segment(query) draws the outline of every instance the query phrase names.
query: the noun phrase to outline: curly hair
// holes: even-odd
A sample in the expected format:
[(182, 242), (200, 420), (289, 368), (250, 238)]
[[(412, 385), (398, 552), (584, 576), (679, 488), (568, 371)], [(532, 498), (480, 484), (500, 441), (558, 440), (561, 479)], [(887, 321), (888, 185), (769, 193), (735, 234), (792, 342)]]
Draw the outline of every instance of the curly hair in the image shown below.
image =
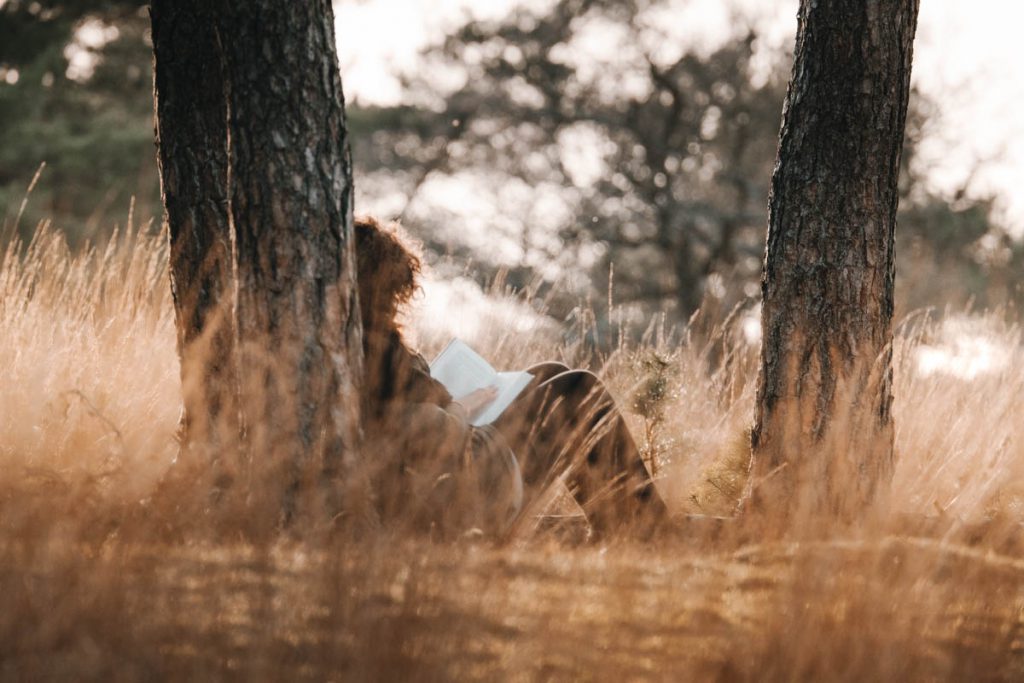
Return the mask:
[(396, 316), (399, 306), (409, 301), (418, 288), (418, 278), (423, 268), (418, 246), (395, 223), (383, 224), (373, 217), (357, 217), (355, 223), (357, 279), (364, 331), (373, 334), (386, 335), (399, 332)]

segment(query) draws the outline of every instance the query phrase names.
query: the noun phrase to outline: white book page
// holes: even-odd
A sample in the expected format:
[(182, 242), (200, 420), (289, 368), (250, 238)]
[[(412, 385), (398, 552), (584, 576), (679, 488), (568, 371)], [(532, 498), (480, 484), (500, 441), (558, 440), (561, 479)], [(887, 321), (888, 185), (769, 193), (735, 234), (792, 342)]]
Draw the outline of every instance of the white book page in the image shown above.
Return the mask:
[(532, 379), (531, 374), (524, 372), (509, 372), (497, 373), (489, 363), (459, 339), (453, 339), (430, 365), (431, 376), (445, 386), (454, 399), (458, 400), (479, 389), (490, 387), (498, 387), (498, 396), (470, 423), (476, 426), (490, 424), (504, 411)]
[(430, 365), (430, 374), (446, 388), (453, 398), (458, 399), (476, 390), (497, 385), (497, 373), (488, 363), (460, 339), (453, 339)]
[(532, 379), (532, 375), (524, 371), (504, 372), (497, 374), (497, 384), (499, 392), (495, 399), (471, 423), (475, 426), (481, 426), (489, 424), (499, 417)]

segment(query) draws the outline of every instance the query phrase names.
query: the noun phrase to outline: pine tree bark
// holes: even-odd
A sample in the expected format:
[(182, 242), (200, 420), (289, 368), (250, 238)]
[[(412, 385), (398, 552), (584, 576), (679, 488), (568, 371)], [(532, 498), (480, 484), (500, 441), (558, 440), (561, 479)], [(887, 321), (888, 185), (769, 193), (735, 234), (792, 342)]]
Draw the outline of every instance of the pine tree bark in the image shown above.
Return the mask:
[(245, 3), (217, 2), (228, 103), (228, 144), (230, 163), (230, 216), (235, 235), (236, 321), (241, 374), (241, 412), (251, 455), (265, 477), (285, 478), (293, 487), (313, 474), (338, 475), (356, 452), (359, 420), (356, 378), (361, 376), (361, 330), (356, 294), (352, 216), (352, 173), (330, 0), (296, 2), (255, 0)]
[[(247, 3), (154, 0), (152, 5), (158, 156), (171, 252), (171, 269), (185, 405), (182, 424), (185, 441), (207, 445), (215, 455), (237, 445), (247, 454), (237, 472), (245, 499), (273, 516), (276, 506), (265, 504), (285, 487), (285, 515), (293, 514), (300, 480), (315, 478), (329, 495), (338, 493), (358, 445), (359, 406), (356, 379), (361, 376), (361, 330), (356, 295), (352, 229), (352, 179), (340, 75), (336, 55), (332, 8), (329, 0), (296, 3), (277, 0), (253, 0)], [(335, 512), (341, 505), (338, 499), (327, 501)]]
[(783, 519), (783, 528), (810, 519), (857, 519), (872, 502), (884, 502), (893, 467), (892, 380), (891, 355), (894, 269), (894, 234), (898, 196), (897, 182), (910, 86), (912, 51), (919, 0), (801, 0), (794, 66), (784, 109), (782, 130), (769, 203), (769, 230), (763, 279), (762, 348), (752, 452), (751, 482), (747, 500), (749, 511)]
[(155, 82), (156, 139), (166, 226), (170, 245), (170, 277), (175, 310), (183, 396), (183, 410), (179, 436), (185, 449), (203, 444), (218, 461), (227, 449), (236, 448), (238, 439), (237, 380), (232, 356), (233, 330), (231, 322), (232, 270), (227, 194), (227, 111), (215, 28), (201, 0), (153, 0), (151, 11)]

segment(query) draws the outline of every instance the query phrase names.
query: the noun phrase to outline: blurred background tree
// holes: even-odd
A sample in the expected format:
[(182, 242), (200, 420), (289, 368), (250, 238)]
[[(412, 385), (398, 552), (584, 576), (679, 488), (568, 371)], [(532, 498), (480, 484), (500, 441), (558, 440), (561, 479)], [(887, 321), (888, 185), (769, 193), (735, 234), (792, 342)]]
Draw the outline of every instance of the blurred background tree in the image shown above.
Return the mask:
[[(401, 103), (386, 107), (350, 102), (349, 113), (356, 169), (357, 209), (400, 218), (423, 243), (440, 275), (462, 274), (471, 261), (475, 279), (484, 284), (502, 273), (509, 284), (550, 292), (550, 313), (565, 318), (582, 300), (605, 301), (612, 276), (618, 316), (639, 324), (663, 310), (670, 322), (685, 322), (699, 305), (717, 319), (738, 304), (756, 301), (767, 219), (767, 193), (792, 55), (769, 48), (750, 19), (737, 10), (730, 35), (711, 48), (680, 44), (672, 0), (556, 0), (518, 5), (502, 20), (468, 21), (425, 50), (415, 70), (404, 74)], [(41, 218), (52, 218), (75, 245), (123, 223), (132, 195), (143, 219), (160, 211), (152, 133), (151, 49), (145, 4), (132, 0), (0, 1), (0, 211), (10, 225), (39, 162), (48, 162), (20, 227), (27, 234)], [(928, 169), (915, 152), (940, 119), (939, 105), (915, 93), (904, 161), (897, 253), (897, 314), (924, 306), (1017, 303), (1024, 258), (1022, 243), (991, 219), (993, 199), (962, 192), (946, 198), (929, 190)]]
[(143, 0), (10, 0), (0, 3), (0, 214), (12, 219), (24, 197), (27, 185), (42, 162), (47, 164), (20, 226), (23, 235), (30, 234), (40, 219), (51, 218), (76, 245), (85, 237), (109, 231), (115, 221), (124, 223), (131, 197), (135, 196), (139, 215), (152, 216), (159, 211), (158, 179), (153, 145), (151, 51), (148, 35), (148, 17)]
[[(756, 294), (766, 220), (765, 208), (787, 76), (779, 64), (756, 74), (752, 63), (758, 38), (751, 28), (708, 54), (663, 48), (651, 19), (658, 2), (563, 0), (544, 15), (521, 9), (504, 22), (468, 24), (425, 55), (425, 73), (408, 81), (410, 107), (363, 111), (368, 129), (357, 144), (357, 155), (369, 169), (404, 181), (405, 215), (413, 226), (423, 226), (435, 240), (458, 241), (450, 230), (453, 209), (419, 196), (433, 176), (445, 175), (474, 184), (473, 178), (488, 178), (501, 195), (534, 196), (493, 222), (519, 239), (518, 262), (501, 261), (501, 250), (486, 255), (512, 271), (514, 284), (525, 285), (533, 276), (584, 268), (587, 276), (571, 280), (584, 291), (593, 283), (596, 296), (606, 285), (614, 263), (615, 298), (621, 303), (668, 309), (678, 318), (688, 317), (703, 303), (728, 306)], [(431, 72), (460, 66), (467, 71), (464, 84), (439, 103)], [(617, 55), (613, 63), (596, 62), (589, 53), (594, 42)]]

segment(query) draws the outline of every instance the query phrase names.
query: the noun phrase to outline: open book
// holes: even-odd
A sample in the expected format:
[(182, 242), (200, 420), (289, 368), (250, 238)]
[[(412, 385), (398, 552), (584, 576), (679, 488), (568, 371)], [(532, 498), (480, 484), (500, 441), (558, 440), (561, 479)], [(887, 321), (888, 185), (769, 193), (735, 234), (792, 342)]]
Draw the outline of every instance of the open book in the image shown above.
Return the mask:
[(524, 371), (512, 372), (497, 372), (488, 362), (459, 339), (452, 339), (449, 343), (430, 365), (431, 376), (445, 386), (449, 393), (457, 400), (478, 389), (495, 386), (499, 392), (493, 400), (471, 423), (475, 426), (487, 425), (497, 419), (532, 379), (532, 375)]

